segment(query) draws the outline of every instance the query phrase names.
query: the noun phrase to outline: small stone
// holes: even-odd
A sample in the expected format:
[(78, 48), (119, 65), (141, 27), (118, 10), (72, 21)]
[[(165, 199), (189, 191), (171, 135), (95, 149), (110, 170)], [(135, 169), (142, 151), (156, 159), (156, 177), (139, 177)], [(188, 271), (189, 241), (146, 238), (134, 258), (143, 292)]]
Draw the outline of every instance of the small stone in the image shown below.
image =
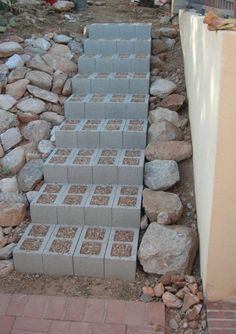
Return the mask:
[(52, 151), (55, 147), (54, 146), (50, 140), (41, 140), (38, 145), (38, 150), (43, 156), (43, 157), (47, 158)]
[(0, 202), (11, 203), (21, 203), (28, 207), (28, 202), (26, 197), (25, 194), (21, 194), (8, 192), (9, 193), (0, 193)]
[(159, 56), (151, 56), (151, 67), (153, 70), (158, 69), (164, 68), (165, 65), (162, 59), (161, 60)]
[(154, 297), (155, 296), (154, 291), (152, 287), (143, 287), (142, 290), (143, 293), (149, 296)]
[(182, 304), (182, 301), (179, 299), (173, 294), (169, 292), (165, 292), (162, 297), (162, 299), (166, 307), (171, 308), (181, 308)]
[(162, 283), (158, 283), (154, 288), (154, 292), (155, 296), (160, 298), (161, 297), (162, 297), (165, 291), (164, 285)]
[(158, 39), (152, 39), (152, 54), (155, 55), (156, 55), (162, 52), (166, 51), (166, 46), (164, 42), (162, 40)]
[(17, 67), (21, 67), (24, 66), (24, 62), (20, 56), (16, 54), (12, 56), (11, 56), (5, 64), (6, 64), (9, 69), (13, 69)]
[(19, 43), (13, 42), (5, 42), (0, 44), (0, 58), (4, 58), (9, 57), (16, 53), (20, 53), (24, 50), (23, 49)]
[(73, 2), (69, 1), (62, 1), (60, 0), (56, 2), (53, 6), (54, 10), (59, 12), (70, 11), (75, 7), (75, 4)]
[(16, 245), (15, 243), (10, 243), (12, 244), (9, 244), (1, 249), (0, 250), (0, 260), (7, 260), (11, 258), (12, 258), (13, 255), (13, 251)]
[(145, 164), (144, 181), (144, 182), (146, 186), (153, 190), (166, 190), (170, 188), (176, 184), (180, 179), (178, 167), (178, 165), (175, 161), (171, 160), (155, 160)]
[(38, 87), (46, 90), (50, 90), (52, 85), (52, 76), (45, 72), (34, 70), (26, 74), (26, 79), (28, 79), (30, 83), (31, 84)]
[(191, 284), (196, 283), (196, 278), (194, 276), (186, 275), (185, 274), (185, 279), (187, 283)]
[(150, 93), (152, 95), (154, 95), (162, 99), (169, 95), (177, 89), (177, 88), (176, 84), (166, 79), (157, 79), (151, 84)]
[(27, 62), (27, 67), (28, 67), (34, 70), (37, 70), (45, 72), (49, 74), (53, 74), (53, 69), (45, 63), (43, 59), (38, 55), (34, 57), (34, 58)]
[(145, 303), (148, 303), (152, 301), (153, 299), (154, 298), (150, 296), (143, 293), (142, 293), (140, 297), (139, 296), (139, 300)]
[(22, 127), (22, 134), (25, 139), (35, 142), (38, 142), (43, 139), (47, 139), (49, 137), (50, 133), (50, 127), (51, 127), (50, 123), (47, 122), (43, 120), (38, 120), (28, 123), (26, 126)]
[(145, 210), (145, 212), (147, 216), (151, 222), (157, 221), (157, 216), (158, 216), (160, 212), (167, 212), (169, 217), (170, 217), (172, 223), (176, 223), (181, 217), (183, 212), (183, 206), (180, 199), (178, 195), (169, 192), (159, 191), (153, 191), (150, 189), (145, 188), (143, 192), (143, 206)]
[(34, 98), (30, 98), (23, 100), (17, 104), (17, 108), (23, 112), (28, 113), (40, 114), (41, 113), (46, 110), (46, 103), (41, 100)]
[(21, 169), (24, 164), (25, 160), (25, 152), (23, 148), (21, 147), (16, 147), (3, 157), (0, 162), (2, 166), (2, 172), (6, 175), (11, 174), (15, 174)]
[(193, 284), (188, 284), (188, 287), (191, 292), (195, 295), (197, 295), (198, 298), (200, 297), (196, 294), (198, 293), (198, 287), (197, 283), (191, 283)]
[(20, 224), (24, 219), (26, 215), (26, 208), (24, 204), (22, 203), (17, 203), (1, 202), (0, 205), (0, 226), (4, 226), (2, 227), (9, 226), (16, 226)]
[(144, 215), (141, 219), (140, 228), (141, 230), (145, 230), (148, 226), (148, 219), (146, 215)]
[(8, 276), (14, 269), (13, 261), (11, 260), (1, 260), (0, 263), (0, 277)]
[(159, 29), (161, 36), (171, 38), (175, 38), (177, 36), (178, 32), (175, 28), (163, 27)]
[(190, 309), (186, 312), (186, 316), (189, 321), (193, 321), (198, 319), (199, 317), (199, 315), (202, 309), (202, 304), (196, 304), (198, 305), (194, 305), (192, 309)]
[(19, 111), (17, 114), (18, 118), (21, 123), (26, 124), (28, 123), (39, 119), (39, 116), (37, 114), (25, 113)]
[(65, 83), (62, 91), (62, 95), (66, 96), (70, 96), (72, 93), (72, 81), (69, 77), (69, 79), (67, 79)]
[(4, 150), (7, 151), (15, 146), (19, 143), (20, 143), (22, 138), (19, 128), (14, 127), (9, 129), (0, 135), (1, 140)]
[(171, 220), (171, 219), (167, 212), (160, 212), (157, 217), (157, 223), (159, 224), (166, 225), (170, 225), (172, 223)]
[(168, 108), (169, 109), (177, 112), (182, 106), (184, 103), (186, 99), (185, 96), (178, 94), (172, 94), (168, 96), (161, 101), (160, 106), (164, 108)]
[(18, 100), (19, 99), (25, 94), (28, 83), (29, 85), (29, 80), (25, 79), (22, 79), (7, 85), (6, 88), (6, 93), (12, 96), (16, 99)]
[(161, 121), (167, 121), (171, 123), (177, 127), (179, 127), (181, 126), (181, 122), (179, 116), (177, 112), (170, 110), (166, 108), (161, 108), (159, 107), (155, 109), (150, 111), (149, 116), (149, 120), (151, 124), (153, 123), (157, 123)]
[(169, 327), (172, 329), (177, 330), (179, 326), (178, 325), (177, 321), (173, 318), (169, 321)]
[(160, 142), (150, 143), (146, 148), (145, 155), (147, 160), (149, 161), (156, 160), (174, 160), (178, 162), (189, 158), (192, 156), (192, 146), (190, 143), (183, 141), (158, 141)]
[(0, 109), (8, 110), (12, 108), (17, 102), (14, 97), (11, 96), (6, 94), (0, 94)]
[(45, 112), (40, 115), (40, 119), (51, 123), (53, 125), (59, 125), (63, 122), (64, 118), (64, 116), (59, 115), (53, 112)]
[(4, 151), (2, 146), (0, 143), (0, 157), (1, 159), (4, 155)]
[(38, 183), (42, 180), (43, 176), (43, 160), (39, 159), (38, 160), (34, 160), (27, 162), (21, 170), (18, 176), (18, 184), (21, 191), (27, 192), (33, 190)]
[(67, 80), (67, 75), (63, 73), (62, 73), (58, 72), (60, 73), (55, 73), (53, 79), (53, 83), (52, 92), (59, 94), (61, 94), (66, 80)]
[(17, 68), (16, 68), (12, 71), (11, 72), (8, 77), (8, 82), (9, 84), (25, 78), (26, 73), (27, 73), (31, 70), (25, 67), (19, 67)]
[(184, 297), (184, 301), (182, 309), (182, 312), (186, 312), (188, 309), (194, 305), (199, 303), (200, 301), (198, 297), (193, 294), (189, 293), (186, 293)]
[(45, 55), (44, 54), (43, 58), (49, 67), (50, 66), (53, 70), (57, 71), (58, 70), (65, 73), (69, 75), (73, 75), (77, 71), (77, 67), (75, 63), (69, 59), (65, 57), (61, 56), (57, 54), (49, 54), (49, 53)]
[(160, 37), (160, 32), (159, 28), (155, 28), (153, 27), (151, 32), (152, 38), (153, 39), (161, 38)]
[(60, 34), (61, 35), (54, 34), (53, 38), (55, 43), (64, 44), (68, 44), (72, 39), (71, 37), (66, 35)]
[(37, 86), (28, 85), (27, 88), (30, 94), (31, 94), (35, 97), (43, 100), (49, 102), (54, 103), (58, 103), (58, 95), (51, 92), (49, 92), (40, 88), (36, 87)]
[(176, 42), (176, 41), (175, 39), (167, 38), (164, 37), (162, 38), (165, 45), (166, 45), (167, 49), (169, 49), (169, 50), (173, 48)]
[(45, 51), (50, 50), (48, 49), (52, 46), (51, 45), (46, 39), (39, 37), (41, 38), (26, 40), (26, 42), (35, 48), (39, 48), (45, 50)]
[(2, 133), (11, 127), (16, 126), (19, 124), (16, 116), (9, 112), (4, 110), (0, 109), (0, 134)]
[(3, 230), (1, 226), (0, 227), (0, 252), (2, 248), (7, 244), (7, 240), (4, 236)]
[(171, 123), (167, 121), (159, 121), (161, 122), (151, 124), (148, 131), (148, 144), (160, 141), (172, 141), (176, 140), (181, 141), (184, 139), (184, 135), (181, 129), (178, 128)]
[(8, 178), (4, 178), (0, 180), (0, 191), (3, 193), (10, 193), (8, 192), (18, 193), (19, 190), (18, 187), (16, 176), (15, 176)]

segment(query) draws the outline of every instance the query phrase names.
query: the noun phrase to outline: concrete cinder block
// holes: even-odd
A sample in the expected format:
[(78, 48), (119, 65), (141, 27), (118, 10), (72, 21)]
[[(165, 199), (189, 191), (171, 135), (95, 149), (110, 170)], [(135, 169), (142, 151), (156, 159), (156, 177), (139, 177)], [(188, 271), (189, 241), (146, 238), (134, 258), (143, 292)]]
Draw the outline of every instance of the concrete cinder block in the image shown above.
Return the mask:
[(151, 38), (147, 39), (138, 39), (134, 40), (133, 49), (133, 53), (136, 54), (145, 54), (150, 55), (151, 53)]
[(131, 39), (136, 37), (136, 26), (133, 24), (131, 24), (123, 23), (119, 25), (119, 38), (124, 39)]
[(119, 186), (117, 190), (116, 196), (113, 204), (112, 211), (112, 220), (113, 226), (122, 227), (127, 227), (140, 228), (141, 212), (141, 208), (142, 192), (143, 186)]
[(148, 115), (149, 101), (149, 95), (145, 95), (141, 94), (142, 95), (131, 95), (127, 104), (127, 118), (130, 119), (144, 119), (146, 120)]
[(106, 156), (102, 155), (104, 151), (105, 150), (100, 150), (94, 162), (94, 164), (92, 168), (93, 170), (93, 183), (96, 184), (117, 184), (117, 172), (118, 168), (117, 167), (120, 155), (120, 151), (118, 150), (113, 150), (114, 152), (116, 151), (116, 154), (112, 156)]
[[(114, 240), (115, 236), (116, 229), (112, 227), (112, 229), (105, 257), (105, 278), (115, 278), (132, 281), (135, 279), (136, 270), (137, 252), (138, 235), (139, 233), (138, 229), (127, 229), (131, 232), (133, 232), (133, 242), (119, 242)], [(127, 249), (126, 256), (116, 256), (115, 250), (116, 246)], [(123, 230), (120, 227), (119, 230)]]
[(106, 94), (110, 92), (110, 74), (108, 73), (96, 73), (96, 74), (91, 80), (91, 92), (97, 94)]
[(110, 82), (109, 91), (114, 94), (126, 94), (128, 91), (129, 93), (129, 74), (127, 73), (113, 73)]
[(106, 105), (107, 95), (95, 94), (91, 94), (90, 99), (86, 102), (85, 107), (85, 117), (88, 119), (105, 119), (106, 111)]
[(84, 47), (84, 53), (86, 54), (95, 55), (99, 53), (100, 47), (100, 39), (96, 39), (88, 38), (90, 39), (86, 39), (83, 41)]
[(79, 73), (72, 78), (72, 90), (74, 94), (87, 94), (91, 93), (91, 79), (92, 79), (94, 74)]
[(65, 118), (67, 119), (71, 119), (75, 120), (77, 119), (81, 119), (85, 118), (85, 103), (88, 97), (88, 95), (78, 95), (74, 94), (71, 96), (65, 101), (64, 106)]
[(130, 148), (134, 148), (145, 149), (146, 145), (147, 127), (147, 120), (133, 119), (135, 120), (127, 120), (126, 124), (124, 128), (123, 137), (123, 147)]
[[(43, 255), (43, 266), (44, 274), (53, 275), (73, 275), (74, 272), (73, 267), (73, 255), (80, 236), (82, 230), (81, 226), (58, 225), (53, 232), (44, 250)], [(68, 232), (61, 233), (62, 229)]]
[[(49, 239), (55, 228), (55, 225), (30, 224), (26, 229), (23, 235), (13, 251), (13, 258), (15, 270), (18, 272), (32, 274), (36, 273), (43, 274), (43, 264), (42, 255), (45, 248)], [(39, 233), (33, 233), (38, 232)]]
[(148, 55), (134, 55), (132, 59), (130, 72), (139, 73), (145, 73), (150, 72), (150, 56)]
[(109, 119), (126, 119), (127, 117), (127, 107), (128, 95), (126, 94), (111, 94), (108, 99), (106, 105), (106, 118)]
[(132, 94), (149, 94), (150, 78), (150, 74), (138, 73), (134, 73), (136, 74), (132, 74), (130, 78), (130, 88), (129, 92)]
[(96, 72), (96, 60), (97, 56), (96, 55), (92, 55), (82, 54), (78, 59), (78, 66), (79, 72), (86, 73), (91, 73)]
[(103, 55), (112, 55), (117, 53), (117, 40), (115, 39), (110, 40), (104, 39), (100, 39), (99, 42), (99, 53)]
[(114, 200), (116, 190), (116, 186), (105, 186), (107, 187), (111, 187), (111, 190), (112, 189), (110, 193), (102, 193), (96, 192), (96, 190), (99, 185), (94, 185), (91, 191), (86, 204), (85, 207), (85, 224), (87, 225), (106, 226), (111, 226), (112, 222), (112, 207)]
[[(78, 244), (74, 253), (73, 259), (74, 265), (74, 274), (77, 275), (93, 277), (104, 277), (104, 270), (105, 254), (110, 233), (110, 227), (89, 226), (85, 226), (83, 230)], [(94, 235), (89, 236), (91, 231), (100, 231), (99, 235), (101, 236), (97, 239), (92, 236)], [(89, 247), (91, 252), (85, 250)]]
[(126, 54), (122, 55), (117, 55), (115, 59), (114, 58), (114, 62), (113, 71), (116, 72), (120, 73), (123, 72), (131, 72), (132, 70), (132, 59), (130, 55), (129, 54)]
[(133, 54), (134, 52), (134, 43), (135, 39), (126, 39), (128, 40), (122, 39), (117, 39), (117, 52), (115, 53), (122, 54)]
[(134, 149), (130, 149), (128, 150), (124, 150), (122, 154), (121, 153), (120, 161), (118, 165), (118, 184), (123, 185), (142, 185), (143, 183), (143, 177), (144, 155), (144, 150)]
[(85, 121), (79, 120), (66, 120), (60, 125), (59, 129), (55, 131), (55, 134), (56, 146), (62, 148), (76, 148), (77, 146), (77, 133), (82, 127)]
[(82, 128), (77, 132), (77, 147), (81, 148), (85, 147), (86, 148), (99, 148), (100, 146), (100, 132), (105, 120), (97, 119), (87, 119)]
[(146, 23), (136, 23), (135, 28), (136, 32), (135, 30), (136, 38), (141, 39), (149, 39), (151, 38), (151, 34), (152, 24)]
[[(68, 179), (68, 173), (67, 164), (70, 157), (70, 154), (72, 154), (72, 150), (70, 149), (55, 149), (50, 156), (49, 156), (44, 165), (44, 176), (45, 182), (60, 182), (58, 183), (64, 182), (66, 183)], [(62, 151), (62, 150), (70, 152), (68, 155), (57, 154), (57, 153)]]
[(96, 58), (96, 62), (95, 71), (93, 72), (97, 72), (104, 73), (113, 72), (114, 70), (113, 66), (114, 60), (112, 55), (98, 55)]
[(100, 147), (109, 148), (122, 148), (123, 146), (123, 133), (125, 125), (125, 120), (117, 119), (110, 119), (106, 120), (101, 130), (100, 135)]
[(90, 24), (88, 27), (88, 33), (90, 38), (93, 39), (99, 39), (104, 38), (104, 24), (100, 24), (94, 23), (95, 24)]
[(103, 25), (103, 31), (104, 35), (103, 38), (108, 40), (115, 39), (119, 38), (120, 35), (119, 24), (109, 23)]

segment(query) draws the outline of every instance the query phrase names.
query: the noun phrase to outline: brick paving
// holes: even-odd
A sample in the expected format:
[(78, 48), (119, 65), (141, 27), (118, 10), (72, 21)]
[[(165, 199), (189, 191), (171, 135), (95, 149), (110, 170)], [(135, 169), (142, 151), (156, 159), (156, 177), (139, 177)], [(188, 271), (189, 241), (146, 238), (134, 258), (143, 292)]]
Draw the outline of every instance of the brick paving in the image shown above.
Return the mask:
[(141, 302), (116, 300), (98, 299), (78, 297), (38, 296), (34, 295), (14, 294), (0, 294), (0, 334), (98, 334), (154, 334), (156, 333), (163, 334), (165, 325), (165, 309), (163, 304), (154, 302), (146, 304)]
[(221, 302), (215, 303), (212, 302), (207, 304), (207, 308), (208, 326), (209, 334), (236, 334), (236, 303), (225, 303)]

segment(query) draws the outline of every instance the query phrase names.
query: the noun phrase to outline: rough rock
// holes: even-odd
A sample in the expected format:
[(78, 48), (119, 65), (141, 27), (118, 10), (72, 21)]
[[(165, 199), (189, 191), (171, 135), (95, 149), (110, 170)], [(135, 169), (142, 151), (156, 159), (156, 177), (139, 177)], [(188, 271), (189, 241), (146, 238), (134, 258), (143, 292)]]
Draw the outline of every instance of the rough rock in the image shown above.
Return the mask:
[(52, 76), (45, 72), (34, 70), (26, 74), (26, 79), (28, 79), (30, 83), (31, 84), (38, 87), (46, 90), (50, 90), (51, 89), (52, 81)]
[(176, 90), (177, 88), (176, 84), (166, 79), (164, 79), (158, 78), (160, 79), (156, 79), (151, 85), (150, 90), (150, 94), (158, 97), (163, 99), (164, 98), (166, 97)]
[(177, 127), (180, 127), (181, 125), (181, 121), (177, 112), (164, 108), (159, 107), (155, 109), (150, 111), (149, 116), (149, 120), (151, 124), (153, 123), (157, 123), (164, 120), (165, 122), (165, 120), (173, 124)]
[(40, 38), (34, 39), (33, 38), (28, 40), (26, 40), (26, 42), (35, 48), (39, 48), (45, 51), (49, 50), (49, 49), (51, 46), (51, 44), (45, 39), (41, 37)]
[(145, 215), (141, 218), (140, 227), (141, 230), (145, 230), (148, 226), (148, 219), (146, 215)]
[(151, 143), (147, 145), (145, 153), (146, 158), (148, 161), (157, 160), (174, 160), (178, 162), (189, 158), (192, 156), (192, 146), (190, 143), (183, 141), (159, 141), (161, 142)]
[(70, 96), (72, 93), (72, 81), (69, 77), (69, 79), (67, 79), (65, 83), (63, 88), (62, 93), (64, 96)]
[(11, 56), (16, 53), (22, 53), (23, 49), (19, 43), (13, 42), (5, 42), (0, 44), (0, 58), (3, 58)]
[(12, 108), (17, 102), (14, 97), (11, 96), (6, 94), (0, 94), (0, 108), (6, 110), (8, 110)]
[(13, 69), (17, 67), (21, 67), (24, 66), (24, 62), (20, 56), (16, 54), (12, 56), (7, 60), (6, 64), (5, 62), (6, 66), (10, 69)]
[(185, 312), (191, 307), (194, 305), (199, 304), (200, 300), (199, 299), (196, 295), (190, 293), (186, 293), (184, 297), (183, 304), (181, 311), (184, 312)]
[(161, 36), (171, 38), (175, 38), (177, 36), (178, 32), (175, 28), (163, 27), (159, 29)]
[(58, 103), (58, 95), (47, 91), (32, 85), (28, 85), (27, 88), (30, 94), (31, 94), (35, 97), (43, 100), (48, 102), (55, 103), (55, 104)]
[(39, 159), (40, 160), (33, 160), (26, 163), (19, 173), (18, 178), (18, 183), (20, 190), (25, 192), (33, 190), (38, 183), (42, 180), (43, 176), (43, 160)]
[(153, 39), (152, 42), (152, 53), (153, 55), (157, 55), (158, 54), (166, 51), (166, 46), (164, 42), (162, 40), (158, 39)]
[(179, 299), (173, 294), (169, 292), (165, 292), (162, 297), (163, 303), (164, 303), (166, 307), (171, 308), (181, 308), (182, 304), (182, 301)]
[(24, 164), (25, 160), (25, 152), (23, 148), (21, 147), (16, 147), (7, 154), (0, 160), (0, 163), (2, 166), (3, 171), (4, 169), (5, 175), (11, 174), (15, 174), (21, 169)]
[(144, 181), (145, 185), (151, 189), (154, 190), (166, 190), (170, 188), (176, 184), (180, 179), (178, 165), (175, 161), (171, 160), (154, 160), (145, 164)]
[(11, 203), (21, 203), (28, 207), (28, 201), (25, 195), (26, 194), (22, 194), (7, 192), (9, 193), (5, 192), (7, 193), (0, 193), (0, 202)]
[(154, 288), (154, 292), (155, 296), (161, 298), (165, 291), (164, 286), (161, 282), (157, 284)]
[(26, 73), (27, 73), (31, 70), (26, 67), (19, 67), (17, 68), (12, 71), (11, 72), (8, 77), (8, 83), (13, 83), (17, 81), (25, 78)]
[(13, 114), (7, 111), (0, 109), (0, 134), (2, 133), (11, 127), (16, 126), (19, 124), (17, 119), (16, 115)]
[(67, 75), (63, 73), (55, 73), (53, 78), (53, 82), (52, 91), (53, 92), (57, 94), (61, 94), (62, 92), (62, 90), (67, 79)]
[(53, 6), (54, 10), (60, 12), (68, 11), (72, 10), (75, 6), (75, 4), (73, 2), (69, 1), (62, 1), (60, 0), (56, 2)]
[(48, 65), (56, 71), (58, 70), (67, 74), (70, 75), (74, 74), (77, 70), (77, 67), (75, 63), (69, 59), (58, 55), (52, 54), (47, 54), (43, 56), (43, 58)]
[(146, 214), (150, 221), (153, 222), (157, 221), (157, 216), (158, 216), (160, 212), (165, 212), (168, 214), (170, 218), (172, 223), (176, 223), (181, 217), (183, 212), (183, 206), (180, 199), (178, 195), (173, 193), (161, 191), (154, 191), (150, 189), (146, 188), (145, 188), (143, 192), (143, 206)]
[(153, 297), (155, 296), (154, 291), (155, 290), (151, 287), (146, 287), (146, 286), (142, 288), (142, 292), (146, 295)]
[(50, 133), (50, 127), (51, 127), (50, 123), (47, 122), (43, 120), (37, 120), (35, 121), (29, 122), (26, 126), (22, 127), (22, 134), (25, 139), (35, 142), (38, 142), (43, 139), (47, 139), (49, 137)]
[(20, 122), (24, 124), (34, 121), (39, 119), (39, 116), (37, 114), (31, 113), (33, 114), (29, 113), (25, 113), (20, 111), (16, 113), (18, 114), (17, 115)]
[(29, 85), (29, 80), (25, 79), (22, 79), (7, 85), (6, 88), (6, 93), (12, 96), (16, 99), (18, 100), (19, 99), (25, 94), (28, 83)]
[(18, 187), (16, 176), (15, 176), (8, 178), (4, 178), (0, 180), (0, 191), (3, 193), (8, 193), (12, 192), (14, 193), (18, 193), (19, 190)]
[(73, 58), (73, 56), (71, 52), (69, 47), (66, 45), (58, 44), (54, 43), (49, 52), (47, 54), (54, 56), (58, 56), (63, 57), (69, 59), (69, 60)]
[(19, 128), (15, 127), (7, 130), (3, 133), (0, 136), (3, 147), (5, 151), (7, 151), (15, 146), (19, 143), (20, 143), (22, 138)]
[(193, 308), (188, 310), (186, 313), (186, 318), (187, 316), (188, 321), (193, 321), (198, 319), (199, 317), (199, 315), (202, 309), (202, 304), (198, 304), (194, 306), (193, 307)]
[(1, 202), (0, 205), (0, 226), (4, 227), (9, 226), (16, 226), (20, 224), (24, 219), (26, 215), (26, 206), (22, 203)]
[(23, 112), (28, 113), (40, 114), (41, 113), (46, 110), (46, 103), (41, 100), (34, 98), (30, 98), (22, 101), (17, 104), (17, 108)]
[(162, 39), (166, 46), (169, 50), (173, 48), (176, 43), (176, 40), (175, 39), (163, 37)]
[(30, 204), (34, 199), (38, 193), (38, 191), (30, 191), (26, 193), (27, 199)]
[(196, 231), (188, 227), (175, 225), (167, 226), (154, 223), (151, 223), (143, 236), (139, 250), (139, 260), (145, 272), (149, 273), (164, 274), (170, 271), (177, 271), (180, 273), (190, 273), (193, 265), (198, 247), (198, 239)]
[(28, 67), (34, 70), (37, 70), (45, 72), (49, 74), (53, 74), (53, 69), (45, 63), (43, 59), (38, 55), (36, 56), (28, 62), (27, 63), (27, 67)]
[(164, 63), (160, 58), (159, 56), (151, 56), (151, 68), (153, 69), (157, 69), (164, 68)]
[(77, 55), (81, 55), (83, 52), (83, 50), (82, 43), (74, 39), (72, 40), (68, 43), (68, 45), (72, 53)]
[(178, 94), (172, 94), (168, 96), (161, 101), (160, 106), (164, 108), (168, 108), (169, 109), (177, 112), (181, 107), (185, 101), (186, 100), (185, 96)]
[(151, 124), (148, 131), (148, 143), (152, 143), (160, 141), (171, 141), (176, 140), (180, 141), (184, 139), (184, 135), (181, 129), (178, 128), (171, 123), (167, 121), (159, 121), (161, 122)]
[(10, 243), (12, 244), (9, 244), (1, 249), (0, 250), (0, 260), (7, 260), (11, 258), (12, 258), (13, 252), (14, 249), (16, 245), (15, 243)]
[(63, 34), (58, 34), (60, 35), (54, 34), (53, 39), (55, 43), (64, 44), (68, 44), (72, 39), (71, 37)]
[(4, 151), (2, 146), (0, 143), (0, 157), (1, 159), (4, 155)]
[(1, 260), (0, 263), (0, 277), (8, 276), (14, 269), (13, 260)]
[(59, 115), (53, 112), (45, 112), (40, 115), (40, 119), (52, 123), (52, 125), (57, 125), (61, 124), (64, 119), (64, 116)]
[(170, 217), (167, 212), (160, 212), (157, 217), (157, 223), (163, 225), (170, 225), (172, 223)]

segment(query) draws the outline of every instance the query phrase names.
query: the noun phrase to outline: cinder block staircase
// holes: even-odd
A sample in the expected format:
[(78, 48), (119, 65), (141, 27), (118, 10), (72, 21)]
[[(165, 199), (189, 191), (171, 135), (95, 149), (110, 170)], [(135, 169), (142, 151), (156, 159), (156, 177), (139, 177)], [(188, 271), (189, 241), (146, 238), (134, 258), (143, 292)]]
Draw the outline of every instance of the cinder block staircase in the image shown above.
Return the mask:
[(146, 142), (150, 74), (151, 24), (122, 24), (93, 24), (89, 26), (89, 38), (84, 41), (84, 54), (78, 60), (79, 73), (73, 78), (73, 94), (65, 103), (65, 120), (55, 134), (57, 147), (48, 158), (44, 166), (45, 183), (31, 204), (31, 216), (32, 220), (14, 251), (14, 263), (17, 271), (28, 273), (42, 273), (54, 275), (80, 275), (134, 280), (136, 268), (137, 248), (139, 233), (143, 179), (144, 153)]

